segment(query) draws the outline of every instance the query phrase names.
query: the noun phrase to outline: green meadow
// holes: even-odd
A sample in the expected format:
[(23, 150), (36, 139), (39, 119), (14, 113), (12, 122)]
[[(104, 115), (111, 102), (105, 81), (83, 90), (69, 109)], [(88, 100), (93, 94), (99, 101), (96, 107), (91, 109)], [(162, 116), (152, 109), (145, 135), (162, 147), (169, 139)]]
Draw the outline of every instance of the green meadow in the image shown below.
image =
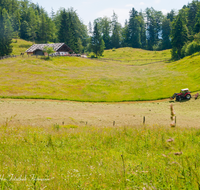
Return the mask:
[[(67, 123), (60, 124), (42, 125), (43, 115), (51, 113), (51, 117), (45, 118), (50, 120), (58, 117), (62, 120), (64, 116), (62, 106), (66, 107), (61, 101), (54, 103), (61, 107), (57, 111), (44, 104), (39, 105), (51, 110), (41, 112), (37, 111), (41, 107), (28, 107), (37, 114), (32, 116), (34, 123), (30, 125), (23, 124), (22, 120), (28, 117), (24, 111), (5, 119), (5, 114), (10, 111), (6, 107), (12, 108), (12, 103), (8, 103), (1, 112), (0, 137), (0, 189), (4, 190), (11, 189), (30, 189), (39, 190), (50, 189), (54, 190), (71, 189), (131, 189), (135, 190), (168, 189), (176, 190), (183, 189), (200, 189), (200, 129), (195, 126), (198, 122), (198, 106), (199, 100), (191, 100), (183, 103), (178, 102), (174, 103), (177, 114), (177, 123), (181, 123), (179, 119), (184, 114), (191, 119), (187, 129), (178, 125), (174, 128), (160, 125), (138, 125), (105, 127), (105, 123), (100, 126), (90, 126), (86, 123), (80, 126)], [(80, 114), (84, 114), (85, 107), (81, 107), (82, 102), (114, 102), (164, 99), (169, 97), (175, 92), (187, 87), (193, 92), (200, 91), (200, 54), (198, 53), (175, 62), (170, 60), (170, 50), (157, 52), (128, 48), (121, 48), (105, 51), (104, 56), (98, 59), (87, 59), (76, 57), (56, 57), (49, 59), (41, 57), (26, 56), (0, 60), (0, 98), (37, 99), (50, 99), (79, 101), (75, 108), (76, 112), (73, 117), (74, 122)], [(136, 115), (140, 118), (146, 113), (147, 124), (151, 118), (155, 123), (158, 118), (164, 120), (163, 114), (164, 110), (169, 111), (169, 125), (170, 123), (170, 114), (168, 101), (159, 107), (159, 103), (140, 105), (138, 101), (133, 115), (132, 111), (133, 122)], [(32, 44), (21, 40), (13, 41), (13, 54), (18, 55), (26, 50)], [(114, 116), (122, 114), (125, 119), (128, 112), (122, 113), (119, 104)], [(23, 110), (26, 105), (18, 102), (20, 109)], [(65, 120), (69, 116), (65, 108)], [(40, 124), (36, 123), (38, 118)], [(28, 102), (32, 105), (36, 103)], [(100, 114), (97, 109), (96, 114)]]
[(188, 57), (176, 62), (169, 61), (170, 57), (170, 50), (161, 51), (159, 52), (142, 50), (130, 48), (121, 48), (117, 50), (106, 50), (103, 58), (97, 59), (87, 59), (76, 57), (55, 57), (48, 60), (41, 57), (24, 56), (0, 61), (0, 73), (1, 77), (0, 86), (0, 98), (17, 98), (50, 99), (95, 102), (111, 102), (130, 101), (153, 100), (168, 98), (175, 92), (179, 92), (181, 88), (189, 88), (193, 93), (200, 90), (199, 76), (200, 78), (199, 65), (200, 55), (198, 54)]
[(126, 62), (136, 62), (134, 63), (141, 62), (153, 62), (165, 60), (169, 60), (171, 58), (171, 54), (170, 51), (172, 50), (154, 51), (150, 51), (146, 50), (138, 49), (127, 47), (123, 48), (121, 48), (108, 50), (104, 51), (104, 55), (103, 55), (102, 59), (107, 59), (119, 61)]
[(8, 120), (0, 129), (0, 135), (1, 139), (0, 146), (0, 188), (3, 189), (61, 189), (145, 189), (200, 189), (200, 154), (199, 150), (200, 134), (200, 130), (193, 128), (173, 128), (158, 126), (118, 127), (80, 127), (72, 125), (68, 125), (64, 126), (56, 124), (51, 127), (37, 127), (21, 126), (10, 124)]
[(20, 54), (25, 52), (27, 49), (33, 45), (33, 42), (27, 41), (20, 39), (13, 39), (12, 41), (12, 45), (11, 43), (13, 50), (12, 55), (20, 55)]

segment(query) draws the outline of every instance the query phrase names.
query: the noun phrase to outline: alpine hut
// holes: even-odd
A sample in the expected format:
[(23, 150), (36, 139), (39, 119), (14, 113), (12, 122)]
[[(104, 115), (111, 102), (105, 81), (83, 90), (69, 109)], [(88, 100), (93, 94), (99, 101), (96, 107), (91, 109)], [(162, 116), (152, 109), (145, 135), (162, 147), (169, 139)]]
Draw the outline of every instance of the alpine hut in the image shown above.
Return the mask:
[(26, 50), (27, 55), (45, 55), (44, 51), (43, 53), (44, 47), (48, 46), (46, 47), (53, 47), (54, 51), (58, 53), (64, 52), (66, 53), (70, 53), (74, 51), (68, 46), (64, 43), (55, 43), (53, 44), (36, 44), (32, 45), (29, 49)]

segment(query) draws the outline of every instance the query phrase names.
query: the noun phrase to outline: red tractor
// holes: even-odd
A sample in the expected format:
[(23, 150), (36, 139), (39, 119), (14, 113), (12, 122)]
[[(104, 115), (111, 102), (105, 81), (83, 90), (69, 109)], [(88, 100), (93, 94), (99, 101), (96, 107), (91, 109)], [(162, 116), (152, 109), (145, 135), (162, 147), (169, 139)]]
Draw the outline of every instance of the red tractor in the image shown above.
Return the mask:
[(189, 100), (191, 99), (191, 93), (188, 88), (185, 89), (181, 89), (180, 93), (176, 93), (171, 97), (169, 98), (172, 99), (176, 98), (176, 101), (180, 101), (184, 99)]

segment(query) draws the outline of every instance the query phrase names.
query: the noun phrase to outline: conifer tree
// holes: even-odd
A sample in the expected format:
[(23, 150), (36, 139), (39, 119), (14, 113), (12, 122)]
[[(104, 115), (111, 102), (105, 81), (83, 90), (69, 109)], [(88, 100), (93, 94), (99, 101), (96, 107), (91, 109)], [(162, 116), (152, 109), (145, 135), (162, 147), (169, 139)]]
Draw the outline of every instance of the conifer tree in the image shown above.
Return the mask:
[(146, 25), (144, 19), (143, 13), (141, 12), (139, 13), (140, 27), (140, 32), (141, 44), (141, 48), (146, 49)]
[(40, 18), (40, 20), (38, 30), (38, 40), (43, 43), (47, 43), (47, 34), (48, 30), (47, 25), (47, 15), (44, 10), (45, 9), (41, 9)]
[(89, 22), (88, 27), (88, 31), (91, 36), (92, 34), (92, 26), (91, 22)]
[(153, 50), (153, 47), (157, 45), (159, 41), (159, 37), (161, 30), (161, 25), (163, 17), (162, 13), (161, 11), (157, 11), (152, 8), (148, 8), (146, 9), (147, 25), (147, 49), (152, 50)]
[(186, 25), (183, 20), (181, 13), (179, 13), (179, 14), (173, 23), (172, 28), (171, 38), (172, 48), (172, 58), (175, 59), (180, 59), (181, 57), (181, 50), (185, 43), (187, 42), (188, 38), (188, 33)]
[(74, 52), (77, 52), (77, 46), (78, 40), (75, 35), (74, 29), (74, 25), (72, 20), (72, 16), (70, 12), (66, 12), (65, 8), (61, 13), (61, 17), (60, 28), (58, 34), (58, 36), (59, 42), (63, 42), (67, 44)]
[(155, 11), (152, 7), (151, 9), (147, 8), (146, 10), (147, 24), (147, 49), (152, 50), (153, 50), (153, 46), (156, 44), (156, 24), (154, 14)]
[(68, 15), (69, 13), (69, 21), (68, 36), (68, 42), (66, 42), (72, 50), (76, 53), (78, 53), (78, 36), (76, 32), (75, 31), (75, 26), (73, 22), (73, 17), (71, 13), (69, 11)]
[(59, 42), (65, 42), (65, 44), (68, 40), (67, 38), (69, 37), (65, 34), (68, 32), (69, 24), (69, 19), (66, 11), (65, 8), (62, 12), (61, 10), (60, 17), (61, 17), (60, 20), (60, 27), (58, 32), (58, 36)]
[(21, 23), (20, 32), (20, 38), (27, 40), (28, 40), (29, 37), (28, 33), (29, 25), (27, 21), (25, 20)]
[(116, 14), (114, 13), (116, 12), (113, 12), (112, 21), (112, 30), (111, 43), (111, 47), (114, 48), (119, 48), (121, 45), (121, 38), (120, 40), (121, 34), (121, 26), (118, 22), (118, 18)]
[(33, 8), (30, 7), (29, 10), (28, 15), (29, 13), (29, 22), (27, 32), (28, 35), (30, 40), (32, 40), (34, 42), (36, 38), (37, 27), (37, 23), (35, 11), (34, 12)]
[(30, 16), (29, 11), (29, 7), (30, 5), (28, 0), (22, 0), (24, 1), (20, 1), (20, 19), (21, 25), (19, 33), (20, 33), (20, 38), (27, 40), (29, 40), (28, 29), (29, 31), (29, 20)]
[(176, 15), (175, 11), (173, 9), (168, 13), (167, 14), (167, 19), (171, 20), (169, 21), (172, 22), (173, 21)]
[(200, 31), (200, 3), (198, 9), (195, 19), (194, 33), (199, 33)]
[(170, 33), (171, 33), (170, 20), (166, 18), (165, 18), (162, 23), (162, 49), (169, 49), (171, 48)]
[(0, 56), (9, 55), (11, 52), (12, 54), (12, 45), (11, 47), (12, 39), (12, 33), (13, 31), (9, 16), (6, 10), (7, 9), (1, 9), (0, 7)]
[(18, 38), (20, 30), (21, 24), (21, 16), (19, 10), (15, 10), (17, 11), (12, 15), (12, 26), (14, 34), (14, 37), (17, 38)]
[(51, 18), (53, 21), (55, 17), (55, 13), (53, 8), (51, 8)]
[(194, 33), (195, 20), (198, 9), (198, 0), (194, 0), (189, 4), (188, 5), (189, 10), (188, 8), (187, 19), (187, 25), (188, 31), (190, 35), (193, 35)]
[(99, 27), (97, 22), (95, 22), (94, 25), (93, 36), (91, 38), (91, 48), (92, 52), (97, 56), (95, 57), (102, 56), (103, 52), (104, 52), (105, 44), (102, 38)]
[(140, 48), (141, 46), (141, 36), (140, 19), (138, 13), (133, 7), (131, 11), (130, 11), (129, 28), (129, 36), (130, 34), (129, 39), (130, 41), (129, 42), (131, 46), (131, 47), (136, 48)]
[(129, 33), (128, 22), (129, 21), (125, 20), (125, 25), (122, 29), (122, 47), (129, 47), (130, 46), (129, 43), (129, 38), (130, 34)]
[(101, 22), (102, 28), (102, 35), (103, 35), (102, 37), (105, 44), (105, 49), (110, 49), (111, 47), (111, 40), (110, 36), (111, 30), (111, 22), (109, 18), (108, 17), (104, 17)]

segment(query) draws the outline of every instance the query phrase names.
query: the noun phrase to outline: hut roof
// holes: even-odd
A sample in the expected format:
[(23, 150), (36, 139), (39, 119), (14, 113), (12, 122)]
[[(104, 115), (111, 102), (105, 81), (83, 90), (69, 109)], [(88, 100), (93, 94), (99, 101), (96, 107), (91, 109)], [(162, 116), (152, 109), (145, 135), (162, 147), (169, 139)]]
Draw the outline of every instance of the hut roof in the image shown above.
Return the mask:
[(73, 52), (73, 50), (68, 46), (64, 43), (55, 43), (53, 44), (36, 44), (32, 45), (29, 49), (26, 50), (26, 52), (33, 52), (37, 50), (39, 50), (43, 51), (45, 46), (49, 47), (53, 47), (54, 51), (58, 51), (61, 47), (66, 46), (66, 47), (69, 52)]

